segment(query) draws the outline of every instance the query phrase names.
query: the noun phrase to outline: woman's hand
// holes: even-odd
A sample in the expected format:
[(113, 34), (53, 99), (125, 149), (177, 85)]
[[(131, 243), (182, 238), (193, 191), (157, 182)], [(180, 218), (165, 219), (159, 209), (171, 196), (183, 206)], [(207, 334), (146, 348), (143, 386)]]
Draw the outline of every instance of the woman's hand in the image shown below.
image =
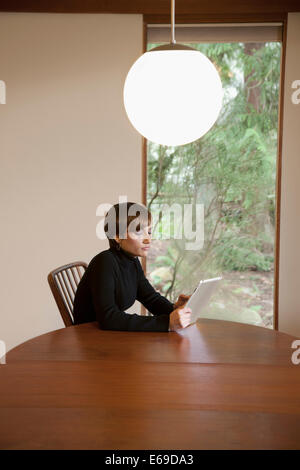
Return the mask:
[(185, 294), (180, 294), (177, 300), (174, 304), (174, 310), (178, 308), (183, 307), (187, 302), (190, 297), (191, 296), (183, 295)]
[(171, 331), (175, 331), (179, 329), (187, 327), (191, 322), (191, 316), (192, 310), (188, 307), (181, 307), (183, 308), (178, 308), (172, 311), (169, 317), (169, 330)]

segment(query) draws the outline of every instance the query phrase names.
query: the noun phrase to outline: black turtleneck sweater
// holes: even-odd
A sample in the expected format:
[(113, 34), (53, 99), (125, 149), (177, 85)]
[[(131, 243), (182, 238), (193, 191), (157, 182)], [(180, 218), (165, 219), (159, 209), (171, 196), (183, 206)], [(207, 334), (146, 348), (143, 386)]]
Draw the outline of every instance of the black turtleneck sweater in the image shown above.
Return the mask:
[[(111, 248), (101, 252), (91, 260), (78, 286), (74, 301), (74, 324), (98, 321), (100, 329), (131, 331), (169, 331), (169, 314), (174, 310), (174, 305), (154, 289), (145, 277), (142, 267), (138, 258), (130, 255), (122, 250)], [(145, 316), (126, 313), (125, 310), (132, 306), (136, 299), (140, 302), (155, 316)]]

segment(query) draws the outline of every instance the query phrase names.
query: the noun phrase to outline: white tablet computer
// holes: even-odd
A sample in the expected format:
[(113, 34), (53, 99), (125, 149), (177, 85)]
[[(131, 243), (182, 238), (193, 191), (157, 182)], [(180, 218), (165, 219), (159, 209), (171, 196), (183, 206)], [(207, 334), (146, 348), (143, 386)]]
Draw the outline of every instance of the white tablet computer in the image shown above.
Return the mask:
[(191, 308), (192, 312), (191, 318), (191, 322), (194, 322), (200, 317), (203, 310), (209, 302), (211, 296), (218, 286), (220, 281), (222, 280), (222, 277), (210, 278), (212, 279), (201, 280), (198, 286), (194, 292), (189, 299), (185, 307)]

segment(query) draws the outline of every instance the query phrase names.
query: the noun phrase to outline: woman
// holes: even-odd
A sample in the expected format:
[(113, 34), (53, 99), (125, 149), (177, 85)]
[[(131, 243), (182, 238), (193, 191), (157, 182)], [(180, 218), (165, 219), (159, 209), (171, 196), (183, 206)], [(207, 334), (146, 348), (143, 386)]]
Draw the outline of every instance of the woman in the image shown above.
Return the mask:
[[(147, 257), (151, 241), (151, 214), (145, 206), (136, 203), (128, 202), (114, 205), (105, 216), (104, 229), (110, 245), (109, 249), (102, 251), (91, 260), (78, 286), (74, 301), (74, 323), (78, 324), (97, 320), (101, 329), (131, 331), (173, 331), (189, 326), (191, 319), (191, 309), (184, 306), (189, 297), (184, 295), (180, 295), (175, 305), (157, 292), (151, 285), (145, 276), (138, 257)], [(144, 316), (125, 312), (136, 300), (140, 301), (154, 316)]]

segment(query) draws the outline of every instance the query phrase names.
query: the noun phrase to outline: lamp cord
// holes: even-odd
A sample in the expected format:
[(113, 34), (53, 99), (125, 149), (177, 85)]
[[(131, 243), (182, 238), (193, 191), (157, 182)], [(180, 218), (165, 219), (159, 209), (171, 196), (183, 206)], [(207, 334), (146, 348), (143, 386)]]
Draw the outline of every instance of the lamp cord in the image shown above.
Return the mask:
[(175, 0), (171, 0), (171, 42), (172, 44), (176, 44), (175, 35)]

